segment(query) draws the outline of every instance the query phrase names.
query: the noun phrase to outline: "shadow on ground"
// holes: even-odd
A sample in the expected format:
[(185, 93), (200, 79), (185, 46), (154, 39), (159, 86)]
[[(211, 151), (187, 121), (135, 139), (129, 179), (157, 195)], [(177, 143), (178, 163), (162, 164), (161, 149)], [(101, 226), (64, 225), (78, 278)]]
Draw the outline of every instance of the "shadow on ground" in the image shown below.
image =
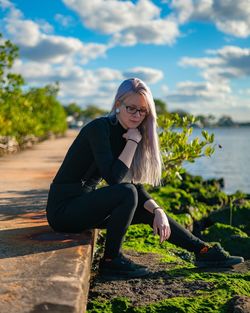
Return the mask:
[(23, 191), (13, 191), (15, 190), (0, 193), (0, 219), (1, 223), (0, 238), (1, 248), (0, 255), (0, 259), (8, 258), (12, 258), (20, 256), (74, 247), (82, 245), (89, 244), (92, 236), (90, 231), (86, 231), (81, 233), (64, 233), (55, 232), (48, 224), (45, 210), (47, 199), (48, 191), (43, 189), (39, 190), (33, 189), (35, 190)]

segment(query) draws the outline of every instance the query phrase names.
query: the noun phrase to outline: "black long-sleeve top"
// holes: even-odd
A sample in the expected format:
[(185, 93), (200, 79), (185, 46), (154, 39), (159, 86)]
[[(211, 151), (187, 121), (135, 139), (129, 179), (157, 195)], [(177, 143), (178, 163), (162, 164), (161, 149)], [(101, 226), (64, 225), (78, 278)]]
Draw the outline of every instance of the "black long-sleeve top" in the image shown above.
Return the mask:
[[(101, 117), (92, 121), (82, 128), (70, 147), (53, 181), (54, 183), (59, 184), (80, 183), (84, 178), (88, 170), (94, 161), (95, 164), (95, 169), (87, 182), (88, 187), (89, 186), (95, 187), (102, 178), (110, 185), (118, 184), (121, 183), (128, 173), (129, 169), (120, 159), (118, 159), (126, 144), (126, 139), (121, 136), (128, 131), (123, 128), (118, 120), (115, 124), (113, 119), (109, 117)], [(149, 199), (151, 199), (150, 195), (146, 192), (142, 184), (135, 184), (138, 192), (139, 202), (144, 203)]]

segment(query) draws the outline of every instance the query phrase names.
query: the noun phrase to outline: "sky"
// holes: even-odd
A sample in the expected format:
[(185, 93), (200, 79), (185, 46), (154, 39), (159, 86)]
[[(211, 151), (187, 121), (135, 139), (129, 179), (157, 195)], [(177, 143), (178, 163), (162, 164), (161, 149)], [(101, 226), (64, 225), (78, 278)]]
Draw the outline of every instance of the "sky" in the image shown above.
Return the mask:
[(20, 55), (13, 67), (13, 72), (21, 73), (29, 87), (38, 87), (58, 81), (60, 85), (59, 100), (65, 105), (74, 102), (83, 108), (90, 104), (94, 104), (106, 110), (111, 108), (117, 88), (124, 79), (135, 77), (142, 79), (150, 88), (154, 97), (165, 101), (169, 110), (183, 110), (195, 115), (202, 114), (212, 114), (216, 116), (229, 115), (236, 121), (250, 121), (250, 0), (140, 0), (136, 1), (118, 0), (45, 0), (40, 1), (28, 0), (0, 0), (0, 31), (5, 39), (9, 39), (18, 46)]

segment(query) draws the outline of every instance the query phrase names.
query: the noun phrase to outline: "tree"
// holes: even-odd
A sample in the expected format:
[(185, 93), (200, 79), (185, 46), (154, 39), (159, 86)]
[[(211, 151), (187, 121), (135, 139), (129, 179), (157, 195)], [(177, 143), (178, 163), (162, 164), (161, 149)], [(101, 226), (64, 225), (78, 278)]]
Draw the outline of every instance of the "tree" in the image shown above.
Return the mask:
[(156, 106), (156, 110), (157, 114), (165, 114), (167, 111), (167, 106), (165, 102), (159, 99), (154, 99), (155, 105)]
[(203, 115), (197, 115), (196, 119), (201, 123), (202, 127), (211, 126), (214, 124), (215, 116), (211, 114), (207, 115), (209, 116)]
[(171, 114), (178, 114), (178, 116), (182, 118), (188, 116), (189, 116), (191, 115), (187, 112), (181, 109), (177, 109), (177, 110), (171, 112)]
[[(46, 137), (50, 132), (59, 133), (63, 133), (67, 127), (65, 114), (63, 108), (56, 98), (59, 90), (58, 84), (48, 85), (42, 88), (31, 88), (28, 92), (23, 92), (24, 80), (21, 75), (11, 72), (11, 68), (15, 59), (18, 57), (18, 48), (8, 40), (6, 41), (2, 41), (0, 47), (0, 135), (14, 137), (20, 144), (26, 135), (34, 135), (40, 137)], [(0, 38), (2, 37), (0, 33)]]
[(226, 115), (222, 116), (218, 121), (218, 125), (221, 126), (233, 126), (235, 124), (231, 117)]
[(70, 115), (75, 117), (75, 118), (79, 117), (82, 113), (82, 110), (80, 106), (79, 106), (75, 103), (70, 103), (69, 105), (65, 106), (64, 105), (64, 109), (67, 115)]
[(102, 109), (97, 106), (93, 105), (89, 105), (86, 107), (87, 108), (83, 110), (81, 115), (86, 119), (93, 119), (100, 116), (108, 113), (107, 111)]
[(192, 133), (193, 128), (190, 126), (196, 122), (196, 119), (192, 115), (181, 117), (177, 114), (167, 114), (159, 116), (158, 123), (160, 127), (160, 131), (159, 135), (162, 154), (162, 158), (164, 166), (163, 177), (163, 185), (177, 177), (181, 179), (181, 173), (183, 173), (182, 163), (185, 161), (194, 162), (196, 158), (204, 156), (211, 156), (215, 149), (215, 145), (213, 145), (214, 138), (214, 134), (208, 134), (208, 132), (203, 130), (201, 134), (202, 134), (203, 139), (195, 138), (191, 141), (189, 141), (189, 137)]

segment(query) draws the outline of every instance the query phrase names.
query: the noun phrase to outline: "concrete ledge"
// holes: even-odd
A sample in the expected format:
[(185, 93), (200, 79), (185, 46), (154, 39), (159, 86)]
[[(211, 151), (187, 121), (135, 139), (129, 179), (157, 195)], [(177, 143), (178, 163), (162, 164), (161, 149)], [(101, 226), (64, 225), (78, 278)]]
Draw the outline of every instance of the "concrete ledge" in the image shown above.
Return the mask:
[(55, 313), (68, 312), (81, 313), (85, 312), (89, 285), (90, 269), (97, 231), (89, 231), (79, 234), (56, 233), (48, 226), (44, 211), (47, 199), (49, 185), (59, 167), (68, 148), (79, 131), (69, 131), (64, 138), (47, 140), (15, 155), (0, 157), (0, 283), (0, 313), (40, 313), (44, 312)]
[(26, 227), (2, 230), (0, 240), (1, 245), (0, 266), (1, 279), (0, 296), (0, 313), (56, 312), (72, 312), (81, 313), (85, 312), (89, 285), (90, 272), (96, 231), (87, 231), (80, 234), (56, 233), (47, 225), (43, 211), (38, 213), (29, 213), (25, 220), (29, 225)]

